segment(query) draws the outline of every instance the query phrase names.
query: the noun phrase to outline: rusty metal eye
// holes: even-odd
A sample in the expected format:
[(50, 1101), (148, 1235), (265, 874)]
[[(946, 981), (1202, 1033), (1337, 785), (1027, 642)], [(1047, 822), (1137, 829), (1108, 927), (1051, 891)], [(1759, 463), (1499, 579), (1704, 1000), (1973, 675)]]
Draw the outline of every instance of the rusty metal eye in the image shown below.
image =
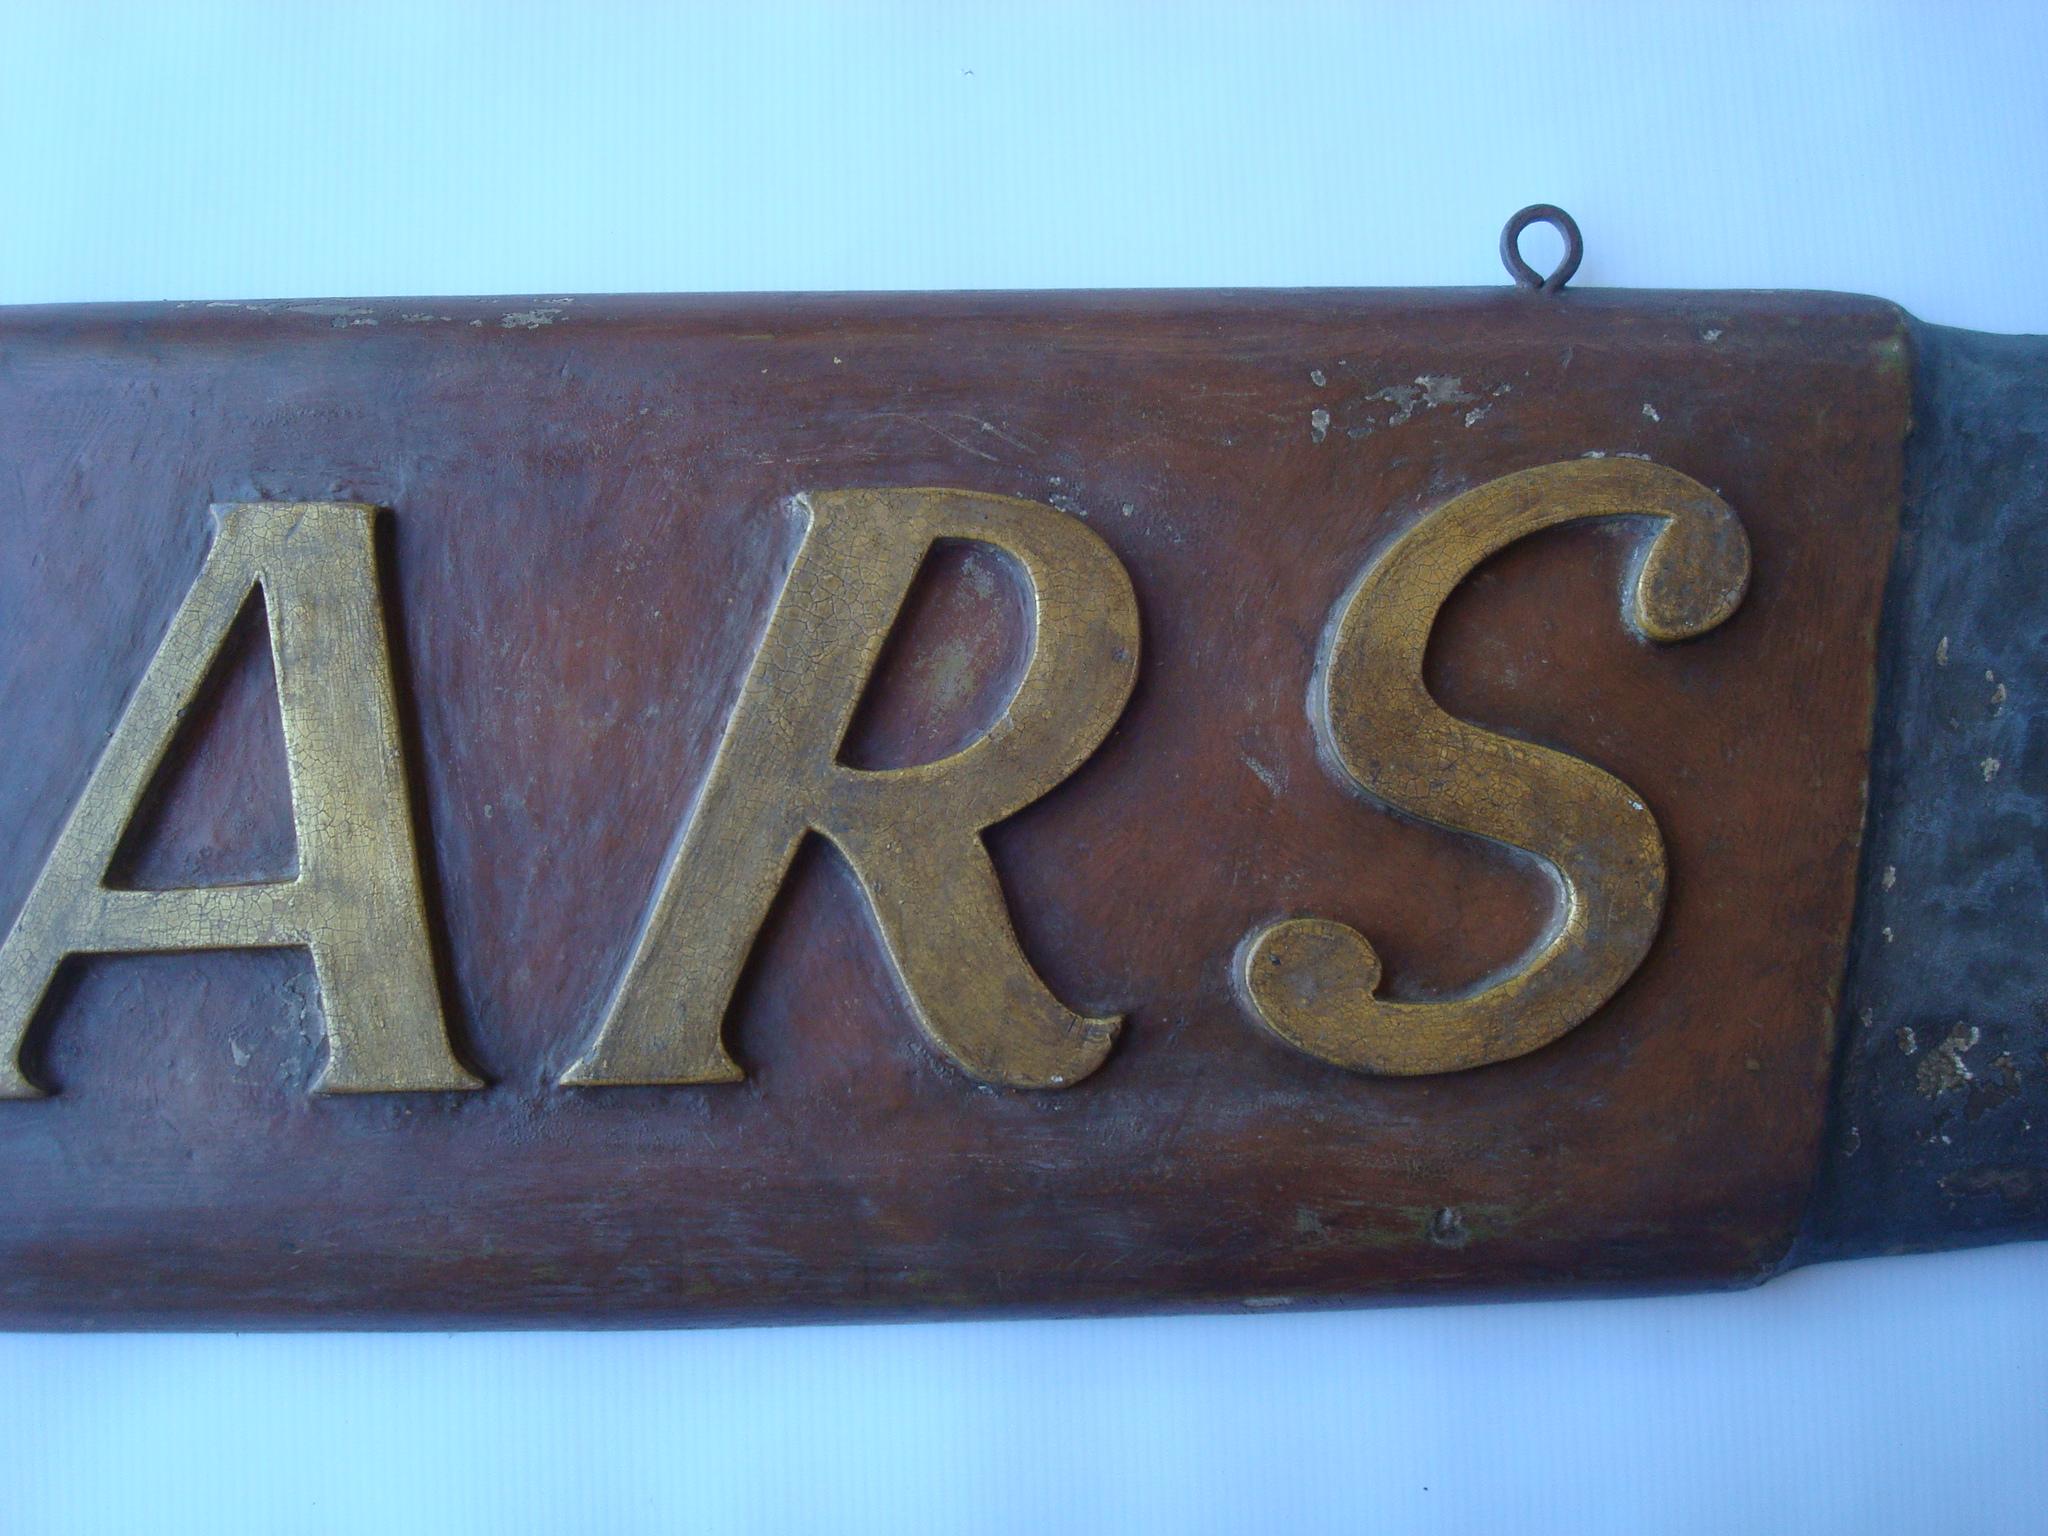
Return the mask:
[[(1521, 288), (1552, 294), (1560, 292), (1578, 270), (1583, 254), (1583, 240), (1575, 219), (1555, 205), (1537, 204), (1522, 208), (1507, 221), (1500, 238), (1500, 256), (1509, 274)], [(1519, 248), (1520, 237), (1528, 225), (1540, 222), (1550, 224), (1565, 240), (1565, 252), (1548, 277), (1541, 276), (1523, 257)]]

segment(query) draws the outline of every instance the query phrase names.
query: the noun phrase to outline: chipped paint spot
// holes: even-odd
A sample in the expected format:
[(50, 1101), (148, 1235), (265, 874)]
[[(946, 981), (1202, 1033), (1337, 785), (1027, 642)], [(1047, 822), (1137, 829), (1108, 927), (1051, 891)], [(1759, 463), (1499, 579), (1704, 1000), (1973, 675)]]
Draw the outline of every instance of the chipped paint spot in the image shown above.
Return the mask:
[(1323, 387), (1327, 384), (1327, 378), (1322, 369), (1312, 369), (1309, 374), (1310, 381), (1318, 388)]
[(502, 317), (499, 323), (502, 328), (515, 328), (536, 329), (552, 325), (562, 312), (559, 307), (538, 307), (531, 309), (508, 313)]
[(1897, 873), (1896, 866), (1887, 865), (1884, 870), (1881, 879), (1882, 888), (1887, 891), (1891, 890), (1895, 887), (1897, 880)]
[(1952, 1195), (1993, 1195), (2015, 1203), (2036, 1199), (2044, 1183), (2044, 1173), (2038, 1168), (1992, 1166), (1975, 1168), (1945, 1175), (1940, 1181), (1942, 1192)]
[(974, 651), (965, 641), (953, 639), (933, 649), (921, 669), (928, 679), (930, 699), (942, 710), (958, 706), (967, 696), (974, 678)]
[(1641, 407), (1642, 415), (1649, 421), (1653, 423), (1661, 423), (1661, 416), (1652, 403), (1644, 402)]
[(1470, 428), (1487, 415), (1491, 408), (1491, 405), (1480, 405), (1467, 412), (1463, 419), (1463, 423), (1466, 428)]
[(1916, 1031), (1910, 1026), (1902, 1026), (1895, 1031), (1894, 1038), (1901, 1052), (1909, 1057), (1917, 1053), (1919, 1047)]
[(2002, 765), (2000, 759), (1994, 756), (1984, 758), (1979, 765), (1984, 782), (1988, 785), (1997, 777)]
[(1245, 764), (1267, 789), (1270, 793), (1277, 797), (1283, 793), (1286, 787), (1286, 779), (1248, 754), (1242, 754), (1242, 760)]
[(1710, 345), (1716, 343), (1724, 333), (1721, 328), (1708, 328), (1701, 333), (1700, 339), (1705, 343)]
[(1990, 1062), (1989, 1070), (1979, 1079), (1973, 1081), (1965, 1113), (1966, 1119), (1974, 1121), (1987, 1111), (1994, 1109), (2018, 1096), (2022, 1087), (2022, 1078), (2016, 1062), (2010, 1053), (2002, 1052)]
[(1427, 1225), (1427, 1237), (1430, 1242), (1440, 1247), (1461, 1248), (1470, 1241), (1471, 1234), (1459, 1210), (1454, 1207), (1444, 1207), (1435, 1211)]
[(1386, 402), (1395, 407), (1385, 424), (1390, 427), (1403, 425), (1419, 411), (1431, 410), (1445, 405), (1470, 403), (1480, 398), (1464, 390), (1461, 376), (1425, 374), (1416, 376), (1412, 383), (1386, 386), (1365, 398)]
[(1319, 443), (1325, 440), (1331, 421), (1330, 411), (1320, 407), (1310, 411), (1310, 424), (1312, 441)]
[(1949, 660), (1949, 636), (1943, 635), (1936, 646), (1935, 660), (1938, 667), (1947, 667)]
[(985, 599), (993, 595), (995, 588), (994, 575), (983, 560), (977, 555), (970, 555), (963, 564), (962, 573), (969, 585), (978, 596)]
[(1950, 1032), (1921, 1062), (1916, 1074), (1916, 1087), (1922, 1095), (1931, 1099), (1966, 1088), (1973, 1079), (1973, 1073), (1964, 1058), (1980, 1041), (1980, 1031), (1975, 1027), (1958, 1023)]

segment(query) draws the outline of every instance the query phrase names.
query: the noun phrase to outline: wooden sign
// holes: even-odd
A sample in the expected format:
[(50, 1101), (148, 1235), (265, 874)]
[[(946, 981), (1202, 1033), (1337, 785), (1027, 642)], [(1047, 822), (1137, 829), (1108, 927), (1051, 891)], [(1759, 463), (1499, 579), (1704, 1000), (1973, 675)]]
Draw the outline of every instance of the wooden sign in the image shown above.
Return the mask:
[(189, 305), (0, 314), (0, 715), (10, 735), (0, 792), (0, 1317), (17, 1326), (575, 1323), (1332, 1302), (1399, 1294), (1743, 1283), (1786, 1262), (1816, 1182), (1857, 896), (1885, 593), (1901, 511), (1911, 369), (1904, 317), (1875, 301), (1774, 295), (1323, 293)]

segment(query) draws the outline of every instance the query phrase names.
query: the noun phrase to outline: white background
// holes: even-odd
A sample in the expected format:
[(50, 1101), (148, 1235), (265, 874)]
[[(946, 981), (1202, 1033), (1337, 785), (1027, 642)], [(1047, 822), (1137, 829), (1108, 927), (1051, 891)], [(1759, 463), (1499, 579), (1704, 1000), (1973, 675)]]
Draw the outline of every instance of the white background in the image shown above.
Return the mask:
[[(1583, 284), (1836, 288), (1884, 294), (1931, 320), (1990, 329), (2048, 331), (2048, 5), (1630, 5), (1092, 6), (214, 5), (0, 4), (0, 302), (773, 288), (1493, 283), (1500, 221), (1527, 201), (1561, 202), (1587, 231)], [(0, 1338), (0, 1532), (1120, 1531), (2042, 1532), (2048, 1520), (2048, 1245), (1807, 1270), (1739, 1296), (1284, 1316), (617, 1335)]]

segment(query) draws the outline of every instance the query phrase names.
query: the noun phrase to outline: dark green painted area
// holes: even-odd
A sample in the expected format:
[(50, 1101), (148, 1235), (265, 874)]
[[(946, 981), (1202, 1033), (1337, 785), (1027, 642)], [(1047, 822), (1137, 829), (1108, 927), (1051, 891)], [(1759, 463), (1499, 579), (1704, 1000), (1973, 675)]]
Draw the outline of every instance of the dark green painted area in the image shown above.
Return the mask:
[(2048, 1237), (2048, 337), (2013, 337), (1916, 325), (1917, 368), (1904, 521), (1885, 611), (1867, 838), (1843, 1006), (1843, 1033), (1826, 1159), (1798, 1257), (1816, 1259)]

